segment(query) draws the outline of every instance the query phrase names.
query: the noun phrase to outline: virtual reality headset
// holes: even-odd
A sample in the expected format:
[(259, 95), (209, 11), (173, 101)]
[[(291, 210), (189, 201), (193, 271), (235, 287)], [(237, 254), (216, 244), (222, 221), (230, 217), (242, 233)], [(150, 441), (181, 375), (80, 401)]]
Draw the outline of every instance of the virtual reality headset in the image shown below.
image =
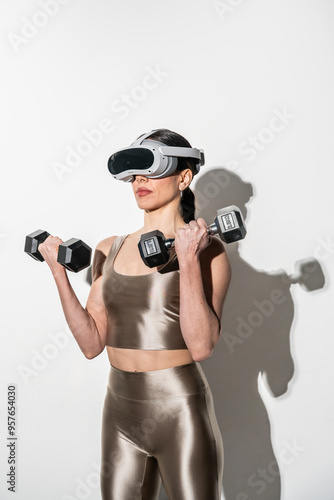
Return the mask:
[(142, 135), (133, 143), (129, 147), (118, 150), (108, 159), (108, 170), (115, 179), (130, 182), (135, 175), (142, 175), (151, 178), (160, 178), (169, 176), (176, 170), (178, 163), (178, 158), (192, 158), (197, 160), (195, 173), (198, 173), (200, 167), (204, 165), (204, 151), (200, 149), (183, 147), (168, 146), (158, 141), (145, 139), (159, 129), (156, 129)]

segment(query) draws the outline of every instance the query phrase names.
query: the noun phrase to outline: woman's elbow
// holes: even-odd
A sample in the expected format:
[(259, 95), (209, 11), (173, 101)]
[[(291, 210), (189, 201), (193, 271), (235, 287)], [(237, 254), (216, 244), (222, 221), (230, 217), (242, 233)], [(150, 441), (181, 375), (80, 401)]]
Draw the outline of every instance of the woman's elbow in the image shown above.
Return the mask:
[(91, 352), (84, 352), (84, 356), (85, 354), (86, 359), (90, 360), (95, 358), (98, 355)]
[(100, 355), (104, 348), (103, 349), (95, 350), (97, 351), (89, 350), (83, 351), (83, 353), (87, 359), (91, 360)]
[(199, 362), (203, 361), (207, 359), (212, 355), (214, 348), (214, 346), (212, 345), (210, 346), (204, 346), (198, 349), (191, 351), (191, 353), (192, 357), (195, 362)]
[(194, 361), (199, 361), (197, 362), (203, 361), (209, 358), (213, 353), (215, 346), (216, 345), (218, 341), (220, 336), (220, 333), (217, 329), (217, 333), (213, 336), (215, 337), (211, 338), (209, 342), (208, 341), (198, 344), (190, 349), (189, 349), (191, 354)]

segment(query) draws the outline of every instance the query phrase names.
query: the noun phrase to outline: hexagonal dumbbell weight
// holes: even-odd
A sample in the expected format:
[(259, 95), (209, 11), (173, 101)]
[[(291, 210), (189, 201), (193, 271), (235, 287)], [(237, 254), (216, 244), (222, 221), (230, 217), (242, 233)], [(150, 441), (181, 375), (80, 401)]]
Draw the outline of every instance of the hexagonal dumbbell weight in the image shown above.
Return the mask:
[[(81, 240), (75, 238), (71, 238), (60, 245), (58, 250), (57, 261), (67, 269), (76, 273), (86, 268), (90, 265), (92, 249), (85, 243)], [(44, 259), (38, 249), (40, 243), (43, 243), (49, 235), (48, 231), (38, 230), (26, 236), (24, 251), (29, 254), (33, 258), (43, 263)]]
[[(218, 234), (224, 243), (229, 243), (238, 241), (244, 238), (246, 234), (246, 227), (240, 209), (234, 205), (232, 205), (218, 210), (214, 223), (209, 226), (207, 230), (210, 235)], [(142, 259), (147, 266), (151, 268), (167, 263), (169, 258), (169, 250), (174, 244), (174, 238), (166, 239), (161, 231), (155, 230), (142, 235), (138, 244), (139, 251)]]

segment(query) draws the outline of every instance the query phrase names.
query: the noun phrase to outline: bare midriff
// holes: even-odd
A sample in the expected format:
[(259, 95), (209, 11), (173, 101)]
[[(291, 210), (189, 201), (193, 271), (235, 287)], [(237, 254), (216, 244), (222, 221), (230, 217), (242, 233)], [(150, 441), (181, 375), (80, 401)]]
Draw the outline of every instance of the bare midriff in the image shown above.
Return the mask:
[(192, 357), (188, 349), (168, 350), (145, 350), (116, 348), (107, 346), (107, 351), (109, 359), (111, 365), (121, 370), (134, 372), (159, 370), (189, 363), (193, 361)]

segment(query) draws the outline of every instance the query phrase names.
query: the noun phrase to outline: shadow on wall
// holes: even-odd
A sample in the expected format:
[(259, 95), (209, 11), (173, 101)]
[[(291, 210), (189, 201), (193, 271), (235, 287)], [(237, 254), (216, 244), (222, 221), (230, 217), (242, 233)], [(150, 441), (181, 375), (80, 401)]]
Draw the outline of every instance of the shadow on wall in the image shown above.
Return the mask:
[[(258, 376), (263, 373), (268, 388), (274, 398), (280, 396), (286, 392), (295, 369), (290, 350), (290, 331), (294, 314), (294, 307), (290, 291), (291, 284), (298, 282), (310, 291), (324, 286), (324, 276), (318, 262), (314, 259), (300, 263), (300, 276), (289, 277), (283, 270), (272, 273), (256, 270), (240, 257), (237, 242), (226, 246), (232, 267), (232, 278), (222, 317), (222, 335), (213, 355), (202, 364), (212, 389), (218, 422), (223, 436), (225, 457), (223, 486), (226, 500), (249, 500), (255, 496), (264, 500), (279, 500), (281, 487), (279, 464), (274, 454), (270, 436), (270, 424), (266, 409), (258, 391)], [(246, 221), (247, 211), (246, 206), (253, 194), (252, 186), (232, 172), (220, 168), (211, 170), (197, 181), (195, 191), (198, 208), (196, 217), (203, 217), (208, 224), (212, 223), (219, 208), (234, 204), (240, 208)]]

